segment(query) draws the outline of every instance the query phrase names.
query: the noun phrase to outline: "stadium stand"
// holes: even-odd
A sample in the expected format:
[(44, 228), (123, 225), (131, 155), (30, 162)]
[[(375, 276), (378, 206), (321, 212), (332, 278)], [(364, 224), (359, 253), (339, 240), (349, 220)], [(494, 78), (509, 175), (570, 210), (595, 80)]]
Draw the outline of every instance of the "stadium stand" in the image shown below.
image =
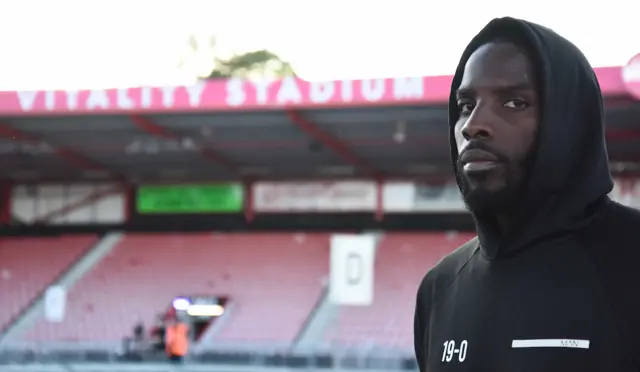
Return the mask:
[(219, 333), (214, 336), (215, 342), (262, 341), (289, 343), (295, 338), (323, 292), (322, 280), (328, 273), (329, 234), (201, 234), (132, 234), (125, 236), (101, 262), (72, 288), (68, 296), (67, 315), (63, 323), (53, 324), (41, 321), (24, 336), (29, 341), (69, 341), (118, 342), (124, 337), (130, 335), (133, 325), (139, 321), (150, 324), (158, 313), (166, 309), (176, 296), (195, 295), (227, 296), (232, 306)]
[(334, 324), (325, 334), (326, 340), (331, 346), (398, 349), (396, 350), (407, 350), (413, 347), (413, 313), (417, 288), (426, 272), (444, 256), (474, 236), (469, 234), (444, 233), (421, 234), (417, 233), (391, 233), (384, 236), (378, 247), (375, 266), (374, 299), (372, 306), (364, 307), (342, 307)]
[(97, 240), (96, 236), (91, 235), (76, 235), (70, 236), (27, 238), (0, 238), (0, 300), (0, 330), (6, 328), (12, 320), (41, 294), (58, 277), (64, 272), (77, 260), (86, 253)]

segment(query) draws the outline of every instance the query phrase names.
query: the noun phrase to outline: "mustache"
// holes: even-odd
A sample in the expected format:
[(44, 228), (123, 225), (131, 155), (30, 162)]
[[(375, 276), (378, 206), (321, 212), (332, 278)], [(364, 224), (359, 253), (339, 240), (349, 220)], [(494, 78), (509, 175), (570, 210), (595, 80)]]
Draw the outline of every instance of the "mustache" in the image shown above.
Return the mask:
[(471, 150), (480, 150), (491, 154), (496, 157), (499, 162), (504, 163), (509, 163), (511, 159), (504, 154), (494, 149), (488, 145), (484, 142), (480, 141), (471, 141), (463, 150), (463, 151), (458, 154), (458, 158), (456, 162), (460, 166), (460, 159), (465, 152)]

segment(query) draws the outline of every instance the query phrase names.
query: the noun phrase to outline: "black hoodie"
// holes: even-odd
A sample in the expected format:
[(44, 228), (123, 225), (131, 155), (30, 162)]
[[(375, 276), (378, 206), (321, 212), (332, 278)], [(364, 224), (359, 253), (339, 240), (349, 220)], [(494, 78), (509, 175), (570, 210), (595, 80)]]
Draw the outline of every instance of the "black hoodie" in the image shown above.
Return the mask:
[(450, 142), (452, 162), (455, 170), (458, 154), (453, 132), (459, 114), (455, 95), (468, 59), (479, 46), (497, 39), (518, 40), (519, 46), (527, 50), (537, 72), (541, 101), (541, 119), (536, 150), (527, 184), (518, 205), (519, 215), (512, 217), (513, 233), (501, 238), (481, 216), (474, 215), (478, 236), (446, 257), (425, 276), (418, 291), (415, 316), (415, 351), (421, 372), (454, 371), (503, 372), (601, 371), (606, 372), (640, 371), (640, 266), (640, 213), (611, 201), (607, 196), (613, 185), (609, 168), (605, 141), (601, 92), (593, 70), (582, 53), (571, 43), (547, 28), (511, 17), (492, 20), (472, 41), (464, 52), (453, 80), (449, 105)]

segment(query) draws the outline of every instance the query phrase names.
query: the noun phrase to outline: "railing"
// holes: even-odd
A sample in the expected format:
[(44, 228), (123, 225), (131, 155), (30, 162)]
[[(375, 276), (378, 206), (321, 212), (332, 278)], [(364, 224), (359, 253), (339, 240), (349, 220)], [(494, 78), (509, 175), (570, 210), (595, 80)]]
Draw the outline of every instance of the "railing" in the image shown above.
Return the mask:
[[(267, 368), (353, 370), (415, 371), (417, 367), (413, 357), (389, 351), (371, 349), (367, 350), (333, 350), (301, 352), (266, 350), (212, 350), (214, 349), (189, 355), (185, 362), (187, 366), (193, 366), (206, 365), (211, 367), (222, 365), (232, 367), (246, 368), (251, 367), (255, 369)], [(166, 356), (161, 353), (142, 352), (125, 354), (104, 349), (83, 349), (79, 347), (74, 350), (70, 349), (60, 350), (46, 350), (10, 349), (0, 352), (0, 370), (4, 370), (4, 366), (22, 366), (71, 364), (81, 366), (73, 369), (80, 371), (82, 365), (93, 364), (111, 365), (127, 365), (135, 362), (140, 368), (140, 363), (147, 365), (167, 363)], [(119, 366), (118, 371), (122, 370)]]

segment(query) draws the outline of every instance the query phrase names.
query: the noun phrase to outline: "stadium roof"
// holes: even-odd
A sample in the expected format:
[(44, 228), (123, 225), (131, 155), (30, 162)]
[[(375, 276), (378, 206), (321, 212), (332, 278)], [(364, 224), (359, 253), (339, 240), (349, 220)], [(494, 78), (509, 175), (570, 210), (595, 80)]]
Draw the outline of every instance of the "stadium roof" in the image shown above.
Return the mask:
[[(123, 180), (160, 182), (247, 179), (287, 179), (375, 177), (398, 178), (425, 178), (449, 175), (446, 102), (447, 104), (451, 76), (407, 78), (311, 83), (293, 79), (264, 83), (234, 80), (202, 82), (194, 86), (69, 92), (0, 92), (0, 174), (15, 181), (101, 180), (111, 178)], [(627, 90), (621, 67), (596, 69), (606, 102), (610, 156), (617, 171), (638, 172), (640, 164), (640, 103)]]

